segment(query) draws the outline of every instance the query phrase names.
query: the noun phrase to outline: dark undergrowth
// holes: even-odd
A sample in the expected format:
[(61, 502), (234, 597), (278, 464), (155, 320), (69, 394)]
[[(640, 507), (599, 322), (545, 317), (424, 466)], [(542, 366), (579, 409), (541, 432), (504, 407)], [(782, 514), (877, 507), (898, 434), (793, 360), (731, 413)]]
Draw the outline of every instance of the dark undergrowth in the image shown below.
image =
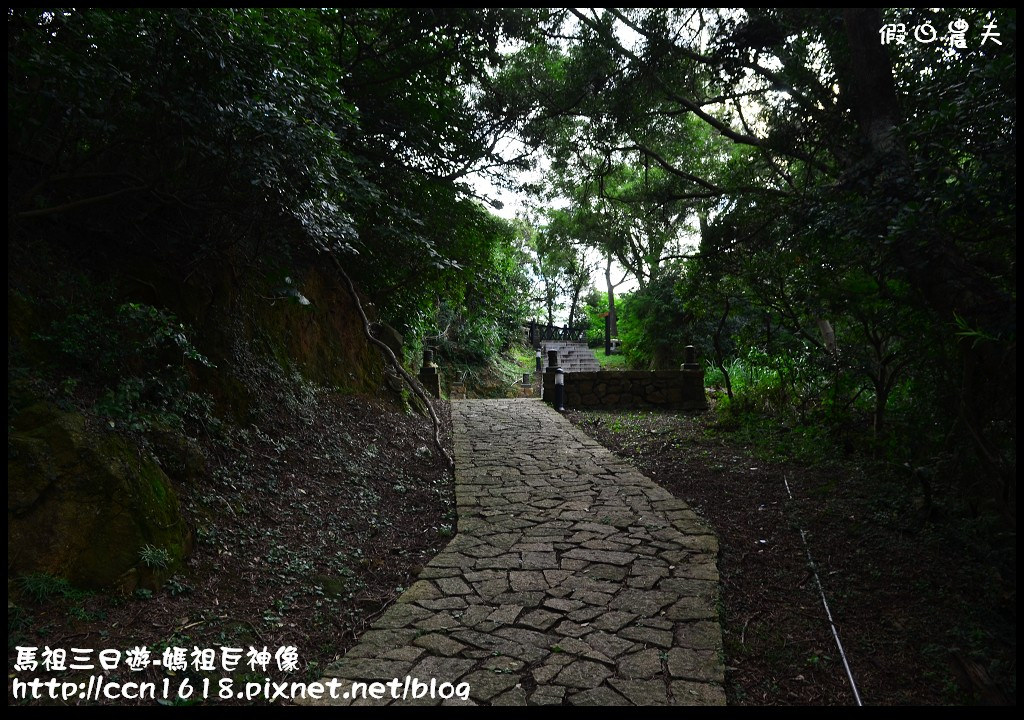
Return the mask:
[(800, 533), (805, 533), (860, 695), (866, 705), (949, 704), (1014, 704), (1016, 697), (1015, 537), (999, 521), (967, 511), (953, 493), (936, 492), (926, 504), (918, 481), (862, 457), (824, 451), (798, 461), (785, 433), (759, 434), (722, 429), (714, 416), (643, 412), (570, 412), (569, 419), (699, 511), (713, 526), (721, 542), (722, 612), (729, 703), (749, 705), (852, 705), (854, 698), (811, 571)]
[[(332, 660), (343, 654), (453, 535), (456, 525), (451, 473), (433, 448), (431, 423), (420, 415), (400, 412), (390, 403), (358, 395), (343, 396), (263, 365), (249, 368), (252, 387), (258, 388), (255, 408), (249, 425), (226, 425), (197, 441), (206, 457), (206, 470), (187, 487), (178, 487), (183, 513), (194, 531), (194, 549), (185, 569), (172, 576), (158, 591), (138, 590), (132, 595), (77, 590), (58, 578), (39, 574), (9, 579), (9, 667), (14, 667), (17, 646), (95, 649), (115, 649), (146, 648), (155, 660), (169, 648), (185, 648), (191, 664), (193, 648), (268, 648), (272, 654), (283, 645), (296, 647), (300, 665), (291, 673), (254, 671), (244, 657), (235, 673), (166, 672), (157, 666), (131, 673), (122, 662), (119, 671), (104, 673), (110, 682), (172, 680), (175, 686), (188, 677), (195, 688), (207, 677), (215, 690), (221, 678), (231, 676), (237, 683), (264, 679), (306, 681), (318, 678)], [(41, 668), (30, 676), (85, 681), (92, 672), (45, 672)], [(450, 423), (446, 405), (437, 406), (445, 421), (445, 442), (450, 446)]]

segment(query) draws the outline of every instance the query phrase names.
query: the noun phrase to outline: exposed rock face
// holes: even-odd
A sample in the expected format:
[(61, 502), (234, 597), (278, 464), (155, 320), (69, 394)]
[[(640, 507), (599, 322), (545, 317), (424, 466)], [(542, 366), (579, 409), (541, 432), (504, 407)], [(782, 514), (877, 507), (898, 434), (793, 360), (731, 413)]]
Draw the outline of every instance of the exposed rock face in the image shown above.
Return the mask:
[[(178, 499), (169, 480), (154, 460), (115, 434), (89, 430), (82, 414), (62, 412), (50, 405), (36, 404), (19, 413), (9, 433), (8, 486), (8, 573), (21, 575), (40, 571), (64, 577), (77, 586), (91, 588), (118, 586), (129, 591), (139, 586), (155, 588), (179, 566), (190, 549), (191, 535), (181, 516)], [(166, 552), (166, 568), (144, 564), (139, 551), (146, 545)]]
[[(170, 425), (149, 421), (144, 444), (109, 429), (92, 410), (70, 413), (39, 402), (39, 388), (51, 378), (38, 377), (37, 367), (55, 365), (74, 388), (80, 379), (85, 392), (64, 391), (82, 407), (113, 386), (110, 379), (96, 376), (87, 362), (71, 367), (64, 358), (55, 363), (53, 342), (41, 341), (69, 304), (103, 317), (122, 302), (142, 303), (173, 314), (188, 330), (189, 339), (211, 363), (186, 363), (190, 390), (209, 402), (215, 419), (247, 426), (269, 390), (296, 389), (288, 401), (301, 411), (300, 383), (397, 400), (403, 397), (401, 381), (391, 387), (379, 349), (366, 341), (361, 320), (349, 296), (334, 275), (308, 260), (272, 256), (254, 267), (246, 257), (229, 257), (179, 277), (177, 264), (128, 253), (118, 267), (83, 268), (90, 281), (77, 277), (51, 284), (48, 270), (58, 257), (21, 263), (19, 272), (8, 280), (8, 352), (30, 380), (12, 382), (8, 392), (9, 432), (8, 568), (11, 576), (41, 572), (63, 577), (80, 587), (158, 588), (191, 550), (191, 534), (181, 516), (177, 492), (186, 493), (206, 474), (204, 448)], [(391, 330), (385, 338), (401, 358), (401, 335)], [(131, 373), (141, 377), (151, 370), (141, 362)], [(159, 370), (162, 359), (153, 357), (152, 365)], [(278, 291), (283, 283), (296, 293)], [(82, 291), (73, 301), (68, 293)], [(145, 561), (139, 553), (148, 547)]]
[(375, 337), (386, 344), (398, 358), (402, 358), (404, 337), (396, 330), (388, 324), (381, 322), (376, 322), (371, 325), (371, 329)]

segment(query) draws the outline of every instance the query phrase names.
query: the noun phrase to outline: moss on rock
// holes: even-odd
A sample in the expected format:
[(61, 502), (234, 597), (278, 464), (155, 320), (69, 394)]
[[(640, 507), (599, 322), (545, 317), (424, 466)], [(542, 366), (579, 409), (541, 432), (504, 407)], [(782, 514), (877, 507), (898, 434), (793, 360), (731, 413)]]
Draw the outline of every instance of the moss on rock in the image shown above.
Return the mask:
[[(64, 412), (41, 402), (25, 409), (14, 419), (9, 437), (8, 567), (12, 574), (42, 572), (64, 577), (77, 586), (91, 588), (117, 585), (128, 591), (139, 585), (155, 588), (182, 563), (190, 549), (191, 535), (180, 513), (178, 498), (168, 478), (153, 459), (116, 434), (89, 429), (84, 415)], [(140, 549), (147, 545), (168, 551), (166, 567), (147, 567), (140, 558)]]
[(181, 483), (193, 481), (202, 476), (205, 470), (206, 460), (205, 454), (199, 444), (174, 428), (166, 425), (154, 424), (146, 433), (149, 444), (163, 471), (171, 478)]

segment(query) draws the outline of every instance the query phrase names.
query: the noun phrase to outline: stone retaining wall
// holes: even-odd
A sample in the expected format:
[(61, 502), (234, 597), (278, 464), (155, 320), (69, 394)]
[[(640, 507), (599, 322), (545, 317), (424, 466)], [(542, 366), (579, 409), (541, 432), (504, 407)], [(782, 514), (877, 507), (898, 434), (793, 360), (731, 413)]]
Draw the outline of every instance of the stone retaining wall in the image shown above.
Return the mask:
[[(708, 409), (704, 387), (704, 371), (699, 369), (672, 371), (614, 371), (565, 373), (565, 408), (570, 409), (633, 408), (650, 408), (696, 410)], [(544, 398), (545, 402), (552, 403), (555, 395), (554, 372), (544, 372)]]

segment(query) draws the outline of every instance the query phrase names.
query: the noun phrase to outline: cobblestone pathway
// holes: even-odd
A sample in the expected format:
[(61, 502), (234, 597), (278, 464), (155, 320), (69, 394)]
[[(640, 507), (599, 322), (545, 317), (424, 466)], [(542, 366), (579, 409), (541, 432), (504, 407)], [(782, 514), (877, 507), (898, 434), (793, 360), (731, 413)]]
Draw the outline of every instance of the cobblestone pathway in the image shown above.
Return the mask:
[[(724, 704), (721, 636), (715, 608), (718, 582), (716, 538), (689, 507), (573, 427), (570, 423), (538, 400), (466, 400), (453, 403), (459, 533), (348, 653), (326, 671), (327, 678), (368, 681), (410, 677), (471, 685), (470, 704), (690, 705)], [(381, 704), (386, 701), (360, 700), (353, 704)]]

